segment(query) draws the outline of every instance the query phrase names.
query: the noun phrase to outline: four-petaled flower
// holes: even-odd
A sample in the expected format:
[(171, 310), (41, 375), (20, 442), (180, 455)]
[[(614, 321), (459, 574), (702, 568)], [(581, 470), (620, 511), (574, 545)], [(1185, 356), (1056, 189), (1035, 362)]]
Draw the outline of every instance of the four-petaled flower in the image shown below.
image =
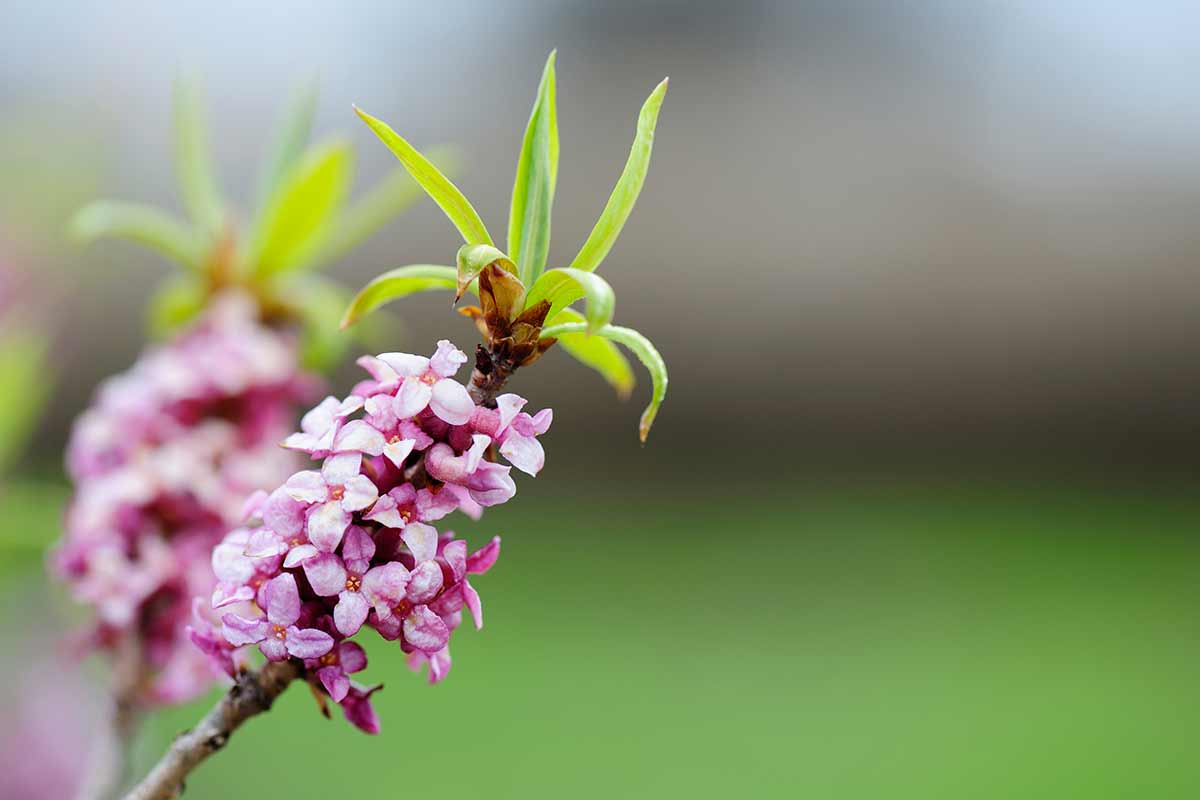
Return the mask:
[(308, 539), (319, 551), (332, 552), (339, 544), (344, 533), (351, 523), (353, 512), (366, 509), (378, 499), (378, 490), (372, 481), (360, 472), (362, 457), (360, 453), (344, 453), (327, 458), (320, 472), (307, 470), (295, 474), (284, 484), (288, 494), (297, 501), (315, 504), (307, 512), (306, 528)]
[(284, 661), (290, 656), (306, 659), (317, 658), (329, 652), (333, 645), (333, 638), (327, 633), (315, 628), (299, 628), (296, 624), (301, 618), (302, 607), (295, 579), (291, 574), (285, 572), (272, 579), (265, 586), (266, 619), (249, 619), (233, 614), (227, 614), (222, 617), (224, 637), (234, 646), (258, 644), (261, 652), (271, 661)]

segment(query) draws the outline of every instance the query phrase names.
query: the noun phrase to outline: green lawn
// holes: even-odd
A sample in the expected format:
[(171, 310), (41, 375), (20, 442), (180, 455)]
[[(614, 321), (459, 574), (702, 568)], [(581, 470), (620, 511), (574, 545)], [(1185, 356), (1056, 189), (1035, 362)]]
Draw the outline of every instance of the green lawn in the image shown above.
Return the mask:
[[(608, 494), (602, 489), (576, 508), (538, 496), (463, 528), (478, 543), (492, 530), (507, 532), (498, 567), (479, 581), (488, 627), (456, 634), (452, 675), (436, 688), (408, 672), (393, 645), (372, 646), (367, 676), (388, 686), (377, 698), (385, 732), (368, 738), (341, 721), (320, 719), (308, 691), (293, 687), (272, 713), (252, 722), (189, 782), (189, 798), (262, 797), (397, 797), (412, 793), (494, 798), (767, 797), (930, 798), (1185, 797), (1200, 788), (1200, 765), (1190, 739), (1200, 724), (1198, 621), (1200, 617), (1200, 503), (1175, 494), (927, 487), (905, 489), (859, 486), (770, 492), (748, 488), (732, 498)], [(157, 718), (141, 745), (145, 760), (199, 713), (196, 705)]]

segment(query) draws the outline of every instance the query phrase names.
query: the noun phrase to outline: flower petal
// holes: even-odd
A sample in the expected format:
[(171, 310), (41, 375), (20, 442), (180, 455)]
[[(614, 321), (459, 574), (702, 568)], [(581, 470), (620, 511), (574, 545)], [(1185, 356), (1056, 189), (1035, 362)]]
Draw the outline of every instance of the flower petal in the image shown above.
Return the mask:
[(285, 626), (292, 625), (299, 619), (301, 611), (301, 604), (297, 587), (294, 576), (289, 573), (283, 573), (269, 581), (265, 588), (266, 607), (268, 620), (274, 625)]
[(314, 592), (318, 595), (324, 597), (336, 596), (346, 588), (347, 574), (341, 558), (332, 553), (321, 553), (305, 561), (303, 566), (304, 572)]
[(509, 430), (499, 451), (511, 464), (529, 475), (534, 476), (544, 467), (545, 455), (543, 447), (536, 438), (525, 436), (515, 430)]
[(283, 562), (283, 566), (290, 569), (304, 564), (307, 560), (312, 558), (321, 552), (314, 546), (310, 544), (301, 544), (290, 549)]
[(415, 416), (428, 406), (433, 393), (431, 387), (418, 379), (414, 378), (408, 378), (402, 384), (393, 401), (393, 412), (398, 418), (403, 419)]
[(341, 502), (341, 507), (347, 511), (356, 511), (364, 509), (372, 505), (378, 498), (378, 491), (374, 483), (364, 475), (355, 475), (343, 483), (344, 492)]
[(406, 522), (399, 512), (395, 499), (388, 494), (379, 498), (368, 513), (363, 515), (363, 520), (374, 521), (388, 528), (403, 528)]
[(334, 702), (340, 703), (346, 696), (350, 688), (350, 680), (343, 669), (338, 666), (328, 666), (317, 669), (317, 677)]
[(366, 572), (369, 567), (370, 560), (375, 556), (376, 546), (373, 539), (363, 528), (356, 526), (351, 526), (344, 536), (342, 546), (342, 558), (348, 569), (360, 575)]
[(262, 508), (262, 517), (264, 526), (274, 531), (285, 539), (291, 539), (299, 535), (303, 531), (304, 514), (307, 509), (307, 504), (292, 498), (284, 486), (273, 491)]
[(362, 592), (370, 603), (383, 613), (390, 614), (390, 607), (399, 603), (405, 596), (410, 576), (409, 570), (400, 562), (390, 562), (371, 568), (363, 577)]
[(475, 409), (475, 405), (466, 388), (456, 381), (446, 378), (437, 382), (433, 385), (429, 404), (434, 413), (442, 420), (452, 425), (462, 425), (467, 423), (471, 418)]
[(443, 584), (443, 576), (441, 567), (437, 562), (430, 560), (419, 562), (412, 571), (407, 589), (407, 598), (414, 604), (426, 603), (432, 600), (440, 590)]
[(437, 350), (429, 362), (429, 367), (438, 375), (443, 378), (451, 378), (468, 359), (465, 353), (460, 350), (447, 340), (443, 339), (438, 341)]
[(254, 563), (243, 553), (246, 545), (224, 540), (213, 549), (211, 557), (211, 565), (216, 578), (223, 583), (241, 584), (250, 580), (254, 573)]
[(504, 431), (511, 423), (521, 409), (527, 404), (527, 400), (515, 394), (509, 393), (496, 396), (496, 408), (499, 413), (499, 425), (497, 433)]
[(345, 636), (354, 636), (365, 622), (371, 606), (361, 592), (343, 591), (334, 610), (334, 623), (338, 631)]
[(464, 580), (462, 586), (463, 599), (465, 604), (471, 613), (477, 629), (481, 629), (483, 625), (483, 619), (481, 603), (479, 596), (475, 589), (470, 585), (468, 581)]
[(343, 670), (347, 673), (354, 673), (365, 669), (367, 665), (367, 657), (362, 647), (355, 642), (345, 641), (338, 644), (338, 661)]
[(445, 646), (449, 638), (449, 630), (442, 619), (426, 606), (417, 606), (404, 620), (403, 629), (405, 640), (416, 649), (428, 653), (433, 653)]
[(318, 506), (313, 507), (308, 514), (307, 525), (308, 539), (321, 550), (328, 552), (334, 551), (340, 542), (346, 528), (350, 525), (352, 518), (351, 514), (344, 509), (339, 501), (331, 501)]
[[(244, 553), (247, 558), (265, 558), (283, 555), (288, 549), (287, 544), (279, 534), (267, 528), (263, 527), (255, 530), (251, 535), (245, 546)], [(216, 555), (216, 550), (214, 550), (214, 558)], [(249, 580), (248, 576), (243, 580)], [(217, 573), (218, 578), (222, 577)]]
[(326, 632), (313, 628), (302, 629), (292, 626), (287, 629), (286, 642), (287, 652), (298, 658), (317, 658), (327, 653), (332, 649), (334, 642), (333, 638)]
[(497, 535), (486, 545), (467, 557), (467, 572), (471, 574), (484, 574), (495, 564), (499, 556), (501, 540)]
[(404, 528), (401, 537), (412, 553), (414, 558), (418, 563), (431, 560), (436, 556), (438, 537), (438, 531), (432, 526), (414, 521)]
[(367, 421), (357, 419), (349, 422), (339, 431), (334, 440), (332, 449), (336, 452), (357, 452), (375, 456), (382, 453), (385, 442), (383, 435)]
[(259, 643), (259, 649), (268, 660), (276, 662), (287, 660), (288, 655), (287, 646), (284, 641), (272, 635), (269, 635)]
[(400, 440), (385, 443), (383, 450), (383, 454), (398, 468), (403, 469), (405, 461), (413, 450), (416, 443), (413, 439), (401, 439)]
[(391, 352), (377, 355), (378, 359), (389, 367), (400, 377), (417, 377), (424, 374), (429, 368), (431, 360), (426, 357), (403, 353)]
[(267, 621), (262, 619), (251, 620), (234, 614), (225, 614), (222, 618), (222, 634), (228, 643), (236, 647), (257, 643), (263, 640), (267, 635), (269, 628)]
[(322, 467), (321, 476), (327, 487), (340, 486), (353, 477), (359, 475), (361, 469), (362, 457), (361, 453), (355, 452), (346, 452), (337, 454), (326, 458)]
[(320, 473), (312, 470), (305, 470), (294, 474), (285, 482), (284, 489), (292, 499), (306, 503), (312, 503), (323, 502), (327, 496), (326, 484)]

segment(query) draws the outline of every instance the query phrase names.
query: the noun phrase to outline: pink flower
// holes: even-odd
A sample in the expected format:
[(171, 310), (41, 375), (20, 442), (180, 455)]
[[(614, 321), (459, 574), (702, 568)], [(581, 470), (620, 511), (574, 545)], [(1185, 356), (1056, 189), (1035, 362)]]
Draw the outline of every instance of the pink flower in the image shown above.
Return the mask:
[(331, 396), (326, 398), (318, 405), (305, 414), (301, 421), (301, 432), (292, 434), (284, 440), (283, 447), (304, 451), (316, 457), (322, 457), (334, 451), (334, 439), (340, 432), (345, 419), (362, 407), (363, 402), (362, 398), (352, 395), (342, 402)]
[(410, 578), (410, 572), (400, 562), (390, 562), (373, 568), (369, 566), (376, 550), (375, 542), (362, 528), (354, 526), (348, 530), (342, 543), (342, 557), (329, 553), (322, 553), (304, 563), (304, 572), (314, 592), (321, 597), (338, 597), (333, 616), (336, 628), (342, 635), (352, 636), (362, 627), (372, 606), (394, 604), (404, 597)]
[(352, 512), (360, 511), (372, 505), (378, 497), (378, 490), (368, 477), (360, 474), (361, 455), (357, 453), (345, 453), (327, 458), (320, 472), (308, 470), (297, 473), (287, 480), (285, 487), (292, 499), (315, 505), (307, 512), (306, 529), (309, 541), (321, 551), (331, 552), (336, 548), (352, 519)]
[(271, 661), (284, 661), (289, 655), (308, 659), (321, 657), (333, 647), (333, 639), (329, 634), (316, 628), (298, 628), (295, 623), (300, 620), (302, 607), (295, 579), (290, 573), (284, 573), (270, 580), (265, 589), (267, 619), (249, 619), (232, 614), (223, 615), (223, 635), (230, 644), (239, 646), (257, 643), (261, 652)]
[(458, 508), (460, 502), (451, 492), (435, 491), (425, 488), (416, 491), (408, 482), (380, 497), (368, 513), (364, 515), (364, 519), (376, 522), (387, 527), (402, 529), (410, 522), (430, 522), (439, 520)]
[(401, 353), (385, 353), (373, 358), (360, 359), (359, 363), (377, 380), (381, 392), (391, 393), (392, 387), (399, 386), (393, 402), (393, 412), (397, 418), (410, 418), (429, 407), (438, 418), (451, 425), (461, 425), (469, 421), (475, 409), (475, 405), (465, 387), (452, 379), (462, 364), (466, 363), (468, 357), (446, 340), (441, 340), (433, 357), (427, 358)]
[(343, 641), (334, 646), (329, 652), (319, 658), (305, 660), (306, 667), (315, 672), (322, 685), (336, 703), (342, 703), (350, 691), (351, 681), (347, 675), (364, 670), (367, 665), (367, 658), (364, 650), (356, 643)]

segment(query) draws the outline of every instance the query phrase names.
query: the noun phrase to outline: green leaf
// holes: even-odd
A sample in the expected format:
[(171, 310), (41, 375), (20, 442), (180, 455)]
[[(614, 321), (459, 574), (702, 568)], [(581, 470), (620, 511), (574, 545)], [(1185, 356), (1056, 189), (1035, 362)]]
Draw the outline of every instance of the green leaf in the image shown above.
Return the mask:
[(431, 198), (435, 201), (462, 235), (466, 243), (495, 245), (479, 215), (458, 188), (425, 157), (385, 123), (356, 107), (355, 111), (359, 116), (391, 151)]
[(615, 303), (615, 295), (610, 285), (598, 275), (573, 268), (558, 268), (544, 272), (530, 289), (524, 305), (529, 307), (544, 299), (549, 300), (551, 305), (548, 315), (548, 320), (575, 301), (583, 297), (587, 298), (586, 315), (589, 334), (613, 319)]
[(556, 51), (552, 51), (547, 60), (522, 144), (511, 201), (508, 234), (508, 250), (518, 265), (518, 277), (529, 287), (543, 271), (548, 255), (551, 226), (551, 214), (559, 161), (559, 140), (557, 126), (555, 61)]
[(198, 227), (210, 233), (218, 231), (225, 223), (223, 205), (215, 179), (208, 139), (206, 116), (199, 89), (192, 81), (180, 80), (175, 83), (175, 144), (176, 166), (184, 204), (189, 214)]
[(204, 284), (193, 275), (173, 275), (159, 285), (152, 296), (147, 307), (147, 324), (152, 336), (159, 338), (165, 337), (197, 316), (204, 308), (208, 299), (208, 293)]
[(296, 91), (290, 101), (274, 139), (259, 186), (258, 201), (260, 212), (274, 197), (282, 182), (302, 156), (308, 144), (318, 97), (318, 84), (313, 79)]
[[(653, 383), (651, 400), (641, 416), (639, 427), (639, 438), (644, 443), (667, 391), (668, 377), (665, 362), (651, 342), (636, 330), (618, 326), (606, 325), (595, 332), (595, 336), (618, 342), (632, 351), (647, 369), (650, 373)], [(565, 322), (542, 328), (541, 339), (556, 338), (564, 335), (583, 333), (587, 330), (586, 323), (576, 322)]]
[[(628, 360), (616, 345), (611, 341), (585, 333), (564, 333), (556, 337), (559, 346), (575, 359), (597, 371), (616, 391), (621, 399), (627, 399), (634, 387), (636, 382), (632, 368)], [(584, 316), (573, 309), (566, 308), (553, 317), (549, 317), (549, 324), (554, 325), (566, 322), (584, 322)]]
[(515, 275), (517, 271), (516, 266), (510, 258), (501, 251), (490, 245), (468, 245), (461, 246), (456, 256), (457, 272), (456, 302), (478, 276), (480, 272), (490, 264), (498, 263), (506, 270)]
[(654, 90), (644, 104), (638, 118), (636, 135), (626, 165), (599, 219), (571, 266), (587, 271), (594, 271), (608, 254), (630, 214), (644, 183), (648, 171), (657, 119), (668, 85), (668, 79), (664, 79)]
[(135, 241), (193, 270), (200, 271), (206, 254), (203, 242), (194, 230), (168, 213), (151, 207), (113, 201), (97, 201), (86, 206), (74, 216), (70, 224), (70, 236), (86, 244), (103, 237), (120, 238)]
[[(365, 196), (350, 206), (341, 216), (314, 260), (314, 264), (327, 264), (340, 259), (369, 238), (408, 207), (424, 196), (423, 190), (403, 168), (397, 168), (368, 192)], [(451, 173), (458, 162), (452, 151), (443, 147), (430, 151), (430, 159), (443, 170)]]
[(0, 471), (9, 467), (23, 451), (37, 422), (42, 403), (50, 388), (45, 366), (47, 343), (43, 338), (31, 332), (13, 332), (0, 339)]
[(353, 152), (348, 142), (338, 141), (312, 150), (293, 167), (259, 220), (250, 259), (256, 274), (263, 278), (305, 266), (320, 245), (345, 201), (353, 169)]
[(340, 327), (344, 329), (376, 309), (385, 304), (417, 292), (442, 289), (454, 291), (457, 285), (457, 271), (454, 267), (434, 265), (410, 265), (391, 270), (380, 275), (365, 286), (351, 302), (342, 319)]

